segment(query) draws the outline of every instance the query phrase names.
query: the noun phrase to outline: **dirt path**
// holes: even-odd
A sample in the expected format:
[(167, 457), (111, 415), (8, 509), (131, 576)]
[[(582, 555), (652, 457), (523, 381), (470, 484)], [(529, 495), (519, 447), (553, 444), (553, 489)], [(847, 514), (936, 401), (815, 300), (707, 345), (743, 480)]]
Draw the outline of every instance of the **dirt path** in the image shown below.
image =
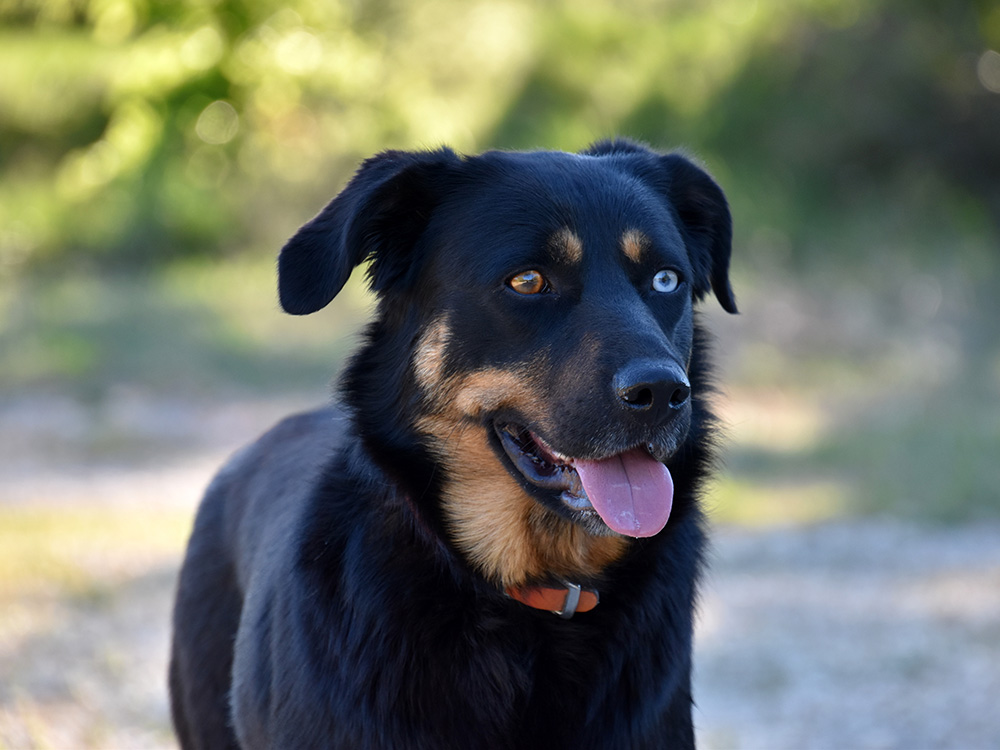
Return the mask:
[(1000, 747), (1000, 526), (933, 528), (890, 522), (851, 522), (780, 531), (723, 531), (716, 533), (716, 558), (706, 594), (696, 662), (698, 716), (704, 748), (830, 748), (871, 748), (984, 750)]
[[(1000, 526), (933, 529), (891, 522), (854, 522), (795, 529), (757, 531), (717, 530), (713, 569), (707, 584), (698, 640), (696, 718), (702, 749), (873, 748), (986, 750), (1000, 745)], [(33, 631), (0, 643), (0, 748), (172, 748), (164, 685), (169, 609), (175, 570), (170, 566), (146, 570), (99, 598), (24, 601), (4, 618), (32, 615)]]
[(5, 613), (5, 637), (0, 643), (0, 748), (7, 750), (82, 750), (156, 750), (176, 747), (169, 722), (165, 683), (170, 610), (175, 574), (173, 565), (168, 569), (150, 570), (101, 595), (81, 597), (50, 597), (42, 595), (18, 602)]

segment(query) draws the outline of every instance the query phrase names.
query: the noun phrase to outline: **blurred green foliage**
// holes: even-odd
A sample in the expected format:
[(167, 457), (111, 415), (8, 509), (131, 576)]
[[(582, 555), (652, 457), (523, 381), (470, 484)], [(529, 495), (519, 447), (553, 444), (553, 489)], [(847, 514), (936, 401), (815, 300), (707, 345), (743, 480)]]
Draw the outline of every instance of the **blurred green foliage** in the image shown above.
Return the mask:
[[(324, 315), (292, 320), (280, 315), (274, 295), (273, 251), (336, 192), (362, 158), (384, 148), (577, 148), (618, 133), (664, 148), (689, 148), (718, 176), (732, 202), (738, 235), (733, 267), (744, 316), (712, 320), (727, 383), (734, 389), (730, 465), (718, 492), (720, 516), (745, 520), (814, 520), (850, 510), (947, 519), (997, 515), (1000, 371), (1000, 2), (990, 0), (439, 0), (0, 0), (0, 403), (17, 421), (17, 400), (68, 394), (95, 415), (82, 437), (84, 459), (159, 453), (162, 439), (125, 437), (103, 413), (123, 394), (213, 401), (238, 393), (311, 392), (327, 381), (353, 342), (350, 334), (370, 303), (356, 278)], [(57, 452), (73, 441), (40, 428), (32, 444), (15, 424), (16, 440)]]
[(134, 265), (193, 255), (275, 246), (338, 188), (362, 156), (386, 147), (432, 147), (445, 142), (467, 152), (493, 147), (576, 149), (610, 134), (632, 135), (663, 147), (685, 145), (703, 158), (727, 185), (743, 232), (765, 231), (761, 249), (793, 259), (821, 256), (826, 234), (856, 231), (841, 247), (927, 236), (995, 232), (1000, 218), (1000, 9), (996, 2), (941, 3), (930, 0), (565, 0), (427, 1), (381, 0), (0, 0), (0, 268), (48, 267), (74, 263)]

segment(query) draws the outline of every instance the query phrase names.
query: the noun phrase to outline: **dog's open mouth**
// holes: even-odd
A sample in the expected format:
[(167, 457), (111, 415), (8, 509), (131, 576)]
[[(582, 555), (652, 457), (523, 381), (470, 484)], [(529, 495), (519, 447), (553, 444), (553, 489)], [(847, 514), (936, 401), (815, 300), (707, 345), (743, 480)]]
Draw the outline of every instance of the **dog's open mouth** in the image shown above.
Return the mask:
[(644, 448), (637, 448), (595, 460), (574, 459), (559, 454), (528, 428), (510, 423), (497, 423), (495, 427), (501, 445), (516, 470), (532, 485), (556, 496), (564, 511), (585, 522), (596, 513), (606, 526), (617, 533), (633, 537), (646, 537), (655, 535), (666, 525), (672, 505), (673, 485), (669, 471)]

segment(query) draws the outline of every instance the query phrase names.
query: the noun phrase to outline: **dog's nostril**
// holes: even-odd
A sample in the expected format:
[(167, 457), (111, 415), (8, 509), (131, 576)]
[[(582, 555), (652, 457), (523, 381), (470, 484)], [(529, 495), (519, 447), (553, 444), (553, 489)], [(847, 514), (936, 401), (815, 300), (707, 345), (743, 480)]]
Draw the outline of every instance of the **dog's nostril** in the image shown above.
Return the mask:
[(651, 389), (647, 387), (635, 387), (621, 394), (621, 398), (627, 403), (632, 406), (641, 408), (650, 406), (653, 402), (653, 394)]
[(678, 384), (671, 396), (669, 401), (669, 405), (674, 408), (679, 408), (685, 404), (688, 400), (691, 392), (690, 387), (685, 384)]

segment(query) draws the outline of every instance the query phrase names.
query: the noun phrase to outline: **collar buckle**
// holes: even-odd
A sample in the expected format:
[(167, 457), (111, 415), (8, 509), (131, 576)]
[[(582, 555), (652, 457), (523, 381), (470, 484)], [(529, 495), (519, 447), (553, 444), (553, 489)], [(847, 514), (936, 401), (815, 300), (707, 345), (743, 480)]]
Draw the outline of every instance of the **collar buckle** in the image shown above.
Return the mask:
[(536, 609), (548, 611), (564, 619), (570, 619), (578, 612), (588, 612), (599, 604), (599, 595), (596, 590), (584, 588), (578, 584), (560, 580), (560, 587), (544, 586), (532, 586), (506, 589), (507, 595), (525, 605)]
[(580, 585), (565, 581), (560, 582), (566, 586), (567, 590), (565, 599), (562, 608), (558, 610), (553, 610), (553, 614), (565, 619), (571, 619), (576, 612), (580, 602), (582, 589)]

